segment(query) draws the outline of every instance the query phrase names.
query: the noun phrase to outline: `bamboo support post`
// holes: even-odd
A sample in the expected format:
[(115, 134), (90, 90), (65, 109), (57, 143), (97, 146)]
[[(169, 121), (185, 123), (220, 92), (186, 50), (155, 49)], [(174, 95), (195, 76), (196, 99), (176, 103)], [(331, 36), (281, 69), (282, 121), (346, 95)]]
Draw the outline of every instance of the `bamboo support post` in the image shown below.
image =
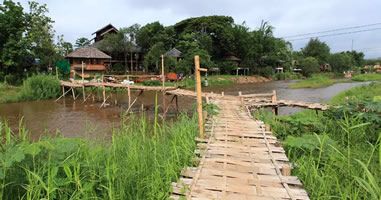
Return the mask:
[(75, 99), (76, 101), (75, 90), (72, 86), (71, 88), (74, 101)]
[(163, 112), (163, 116), (165, 120), (166, 117), (166, 110), (167, 110), (166, 106), (165, 91), (165, 77), (164, 62), (164, 55), (161, 56), (162, 65), (161, 69), (162, 73), (162, 100)]
[(196, 81), (197, 99), (197, 106), (199, 125), (199, 130), (200, 138), (204, 138), (203, 116), (202, 105), (202, 99), (201, 82), (200, 71), (202, 71), (206, 72), (208, 70), (206, 69), (200, 68), (200, 65), (199, 56), (195, 56), (194, 61), (195, 59), (195, 69)]
[(63, 93), (64, 94), (57, 99), (56, 99), (55, 103), (56, 102), (63, 97), (69, 92), (71, 92), (69, 91), (73, 89), (72, 88), (70, 89)]
[(221, 94), (222, 97), (224, 97), (224, 91), (222, 91)]
[(104, 85), (102, 86), (103, 94), (103, 101), (102, 105), (105, 104), (106, 100), (106, 90)]
[[(273, 89), (271, 99), (271, 103), (275, 104), (276, 103), (277, 100), (276, 95), (276, 91), (274, 90)], [(272, 112), (275, 116), (276, 115), (278, 114), (278, 107), (275, 105), (273, 106), (272, 107)]]
[(127, 88), (128, 96), (128, 105), (130, 108), (131, 104), (131, 92), (129, 83)]
[(58, 76), (58, 69), (56, 65), (56, 78), (59, 79)]
[(85, 88), (84, 83), (85, 85), (84, 80), (84, 62), (82, 62), (82, 83), (83, 97), (83, 101), (86, 101)]
[(241, 90), (240, 92), (239, 90), (239, 94), (241, 106), (242, 108), (246, 105), (244, 105), (244, 100), (242, 94)]

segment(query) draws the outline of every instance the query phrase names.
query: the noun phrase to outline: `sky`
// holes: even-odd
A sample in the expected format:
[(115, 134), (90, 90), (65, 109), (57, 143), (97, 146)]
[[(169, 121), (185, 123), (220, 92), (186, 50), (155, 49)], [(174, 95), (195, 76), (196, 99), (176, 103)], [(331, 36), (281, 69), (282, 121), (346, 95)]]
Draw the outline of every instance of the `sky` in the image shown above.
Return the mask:
[[(156, 21), (166, 26), (172, 25), (184, 19), (192, 17), (215, 15), (232, 16), (236, 24), (244, 23), (254, 31), (260, 26), (262, 20), (266, 21), (275, 28), (274, 35), (280, 37), (311, 33), (379, 23), (378, 25), (321, 34), (325, 35), (373, 29), (377, 30), (319, 38), (330, 46), (332, 53), (350, 50), (364, 51), (366, 58), (381, 58), (381, 0), (253, 0), (195, 0), (191, 1), (171, 0), (163, 0), (159, 1), (151, 0), (36, 0), (41, 4), (47, 4), (49, 11), (48, 16), (55, 20), (54, 27), (57, 36), (63, 34), (65, 40), (74, 43), (79, 37), (93, 38), (92, 33), (111, 22), (116, 28), (127, 27), (135, 23), (143, 25)], [(294, 51), (306, 46), (308, 39), (292, 41)], [(27, 7), (27, 0), (20, 0), (22, 6)], [(301, 38), (320, 35), (308, 35)], [(287, 40), (292, 38), (284, 38)]]

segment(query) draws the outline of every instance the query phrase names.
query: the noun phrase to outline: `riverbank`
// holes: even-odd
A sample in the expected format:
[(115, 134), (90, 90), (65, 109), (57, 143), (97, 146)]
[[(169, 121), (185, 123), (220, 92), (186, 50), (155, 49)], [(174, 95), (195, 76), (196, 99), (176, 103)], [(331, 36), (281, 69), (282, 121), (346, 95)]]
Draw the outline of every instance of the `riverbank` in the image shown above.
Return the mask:
[[(381, 158), (381, 126), (379, 122), (381, 121), (381, 102), (374, 99), (380, 94), (381, 83), (373, 83), (369, 85), (361, 85), (343, 92), (334, 97), (331, 104), (344, 103), (348, 104), (341, 104), (339, 108), (317, 113), (313, 111), (307, 110), (302, 112), (296, 113), (291, 116), (274, 116), (269, 112), (259, 111), (255, 113), (256, 117), (271, 125), (271, 129), (277, 138), (283, 140), (283, 146), (287, 152), (287, 154), (294, 167), (292, 174), (297, 175), (301, 180), (311, 199), (381, 199)], [(347, 101), (345, 96), (350, 96)], [(272, 120), (275, 118), (279, 120)]]
[(330, 73), (323, 74), (319, 73), (321, 74), (315, 74), (311, 77), (294, 84), (289, 87), (290, 89), (301, 88), (318, 88), (330, 86), (337, 83), (343, 83), (355, 81), (358, 82), (377, 81), (381, 81), (381, 74), (362, 74), (356, 75), (349, 79), (345, 79), (337, 77)]
[[(98, 140), (59, 137), (53, 138), (42, 137), (39, 141), (32, 143), (28, 138), (28, 131), (21, 126), (18, 133), (12, 132), (5, 121), (0, 123), (1, 142), (2, 146), (0, 161), (4, 164), (0, 166), (0, 199), (166, 199), (171, 191), (171, 183), (176, 181), (181, 170), (186, 166), (194, 166), (194, 152), (196, 145), (194, 138), (198, 135), (196, 117), (190, 118), (186, 115), (180, 115), (176, 122), (169, 122), (161, 124), (157, 123), (159, 117), (157, 113), (153, 124), (142, 118), (129, 117), (121, 120), (122, 125), (118, 130), (114, 130), (111, 139), (107, 141), (102, 139)], [(133, 122), (125, 125), (126, 120)]]

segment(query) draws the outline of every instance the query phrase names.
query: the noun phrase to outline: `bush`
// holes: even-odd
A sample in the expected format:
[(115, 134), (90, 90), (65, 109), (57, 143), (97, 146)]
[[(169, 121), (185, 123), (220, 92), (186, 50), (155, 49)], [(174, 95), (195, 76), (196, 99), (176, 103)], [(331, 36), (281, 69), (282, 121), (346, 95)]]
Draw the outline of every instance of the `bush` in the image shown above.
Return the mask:
[(151, 80), (147, 81), (143, 81), (143, 85), (146, 86), (161, 86), (162, 85), (160, 81), (158, 80)]
[(273, 74), (273, 79), (278, 80), (292, 80), (301, 79), (302, 77), (302, 75), (298, 73), (284, 72), (286, 73), (278, 73), (274, 75)]
[(273, 72), (273, 70), (271, 66), (266, 66), (268, 67), (265, 67), (259, 70), (261, 71), (259, 72), (260, 74), (261, 75), (265, 77), (270, 78), (272, 76)]
[(230, 61), (222, 61), (224, 62), (220, 62), (218, 65), (222, 74), (231, 74), (232, 71), (237, 69), (238, 65), (236, 62)]
[(308, 57), (299, 61), (300, 67), (302, 70), (302, 72), (301, 72), (304, 76), (309, 77), (314, 73), (316, 73), (320, 72), (320, 67), (318, 63), (318, 60), (313, 57)]
[(53, 76), (47, 75), (37, 75), (29, 78), (25, 80), (20, 92), (19, 100), (36, 100), (54, 98), (58, 97), (61, 92), (60, 82)]

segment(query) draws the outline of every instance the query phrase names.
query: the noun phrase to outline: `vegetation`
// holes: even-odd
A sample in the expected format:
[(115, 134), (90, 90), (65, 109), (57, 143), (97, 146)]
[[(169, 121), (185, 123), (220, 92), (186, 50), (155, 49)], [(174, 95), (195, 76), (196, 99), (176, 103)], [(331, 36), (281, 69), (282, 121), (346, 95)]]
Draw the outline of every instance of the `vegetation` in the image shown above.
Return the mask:
[(320, 68), (319, 61), (313, 57), (308, 57), (304, 58), (299, 61), (300, 67), (302, 70), (302, 74), (307, 77), (310, 77), (313, 73), (317, 73), (320, 72)]
[[(171, 182), (176, 182), (182, 168), (194, 164), (192, 160), (196, 144), (194, 139), (197, 134), (197, 128), (196, 118), (190, 118), (185, 115), (181, 115), (177, 122), (166, 124), (150, 123), (143, 118), (139, 119), (133, 118), (124, 118), (120, 129), (114, 131), (109, 141), (93, 141), (86, 139), (56, 137), (58, 138), (43, 138), (33, 143), (28, 139), (28, 131), (20, 124), (19, 133), (12, 132), (6, 123), (0, 123), (1, 143), (0, 194), (0, 199), (165, 199), (171, 192)], [(130, 121), (127, 126), (124, 121)]]
[(381, 81), (381, 73), (371, 73), (369, 74), (363, 74), (357, 75), (353, 77), (352, 78), (353, 81), (362, 81), (360, 82), (369, 81)]
[(344, 79), (332, 79), (335, 78), (335, 74), (329, 73), (321, 73), (319, 74), (315, 74), (310, 77), (306, 79), (296, 83), (289, 86), (289, 88), (293, 89), (298, 88), (317, 88), (326, 87), (332, 85), (336, 83), (346, 82), (350, 82), (352, 80)]
[(58, 97), (61, 92), (61, 88), (59, 80), (55, 79), (57, 78), (53, 76), (41, 75), (35, 75), (37, 76), (28, 77), (30, 78), (26, 79), (21, 89), (20, 93), (19, 100), (33, 100), (48, 99)]
[(12, 86), (7, 84), (8, 83), (0, 83), (0, 103), (12, 102), (16, 101), (17, 97), (19, 93), (19, 88), (17, 87)]
[[(255, 115), (271, 125), (273, 132), (276, 136), (284, 141), (283, 145), (291, 162), (293, 163), (294, 169), (292, 173), (300, 178), (311, 199), (381, 199), (381, 176), (380, 172), (381, 168), (381, 102), (372, 101), (373, 97), (367, 96), (373, 92), (379, 92), (372, 95), (379, 94), (380, 84), (371, 84), (371, 85), (358, 87), (345, 92), (358, 96), (356, 100), (349, 100), (348, 104), (328, 111), (320, 112), (316, 115), (314, 111), (306, 111), (285, 117), (275, 117), (279, 120), (272, 120), (275, 116), (268, 112), (257, 112)], [(334, 98), (335, 102), (345, 102), (344, 95), (340, 94)]]
[(342, 104), (346, 102), (345, 98), (348, 97), (348, 99), (358, 100), (371, 101), (376, 101), (381, 94), (381, 83), (372, 83), (368, 85), (361, 85), (353, 88), (349, 90), (344, 91), (336, 95), (331, 101), (332, 104)]

